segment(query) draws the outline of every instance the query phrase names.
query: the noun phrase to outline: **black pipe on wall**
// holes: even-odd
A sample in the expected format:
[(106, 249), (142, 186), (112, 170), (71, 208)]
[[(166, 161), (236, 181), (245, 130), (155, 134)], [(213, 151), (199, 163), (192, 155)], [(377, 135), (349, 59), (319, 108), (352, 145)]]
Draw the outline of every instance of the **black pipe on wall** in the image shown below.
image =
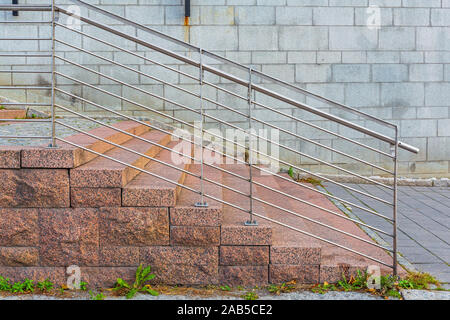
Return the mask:
[(185, 17), (190, 17), (191, 12), (189, 11), (191, 11), (190, 0), (185, 0)]
[[(19, 16), (19, 12), (17, 11), (13, 11), (12, 14), (14, 16)], [(12, 0), (12, 4), (15, 5), (17, 5), (18, 4), (18, 0)]]

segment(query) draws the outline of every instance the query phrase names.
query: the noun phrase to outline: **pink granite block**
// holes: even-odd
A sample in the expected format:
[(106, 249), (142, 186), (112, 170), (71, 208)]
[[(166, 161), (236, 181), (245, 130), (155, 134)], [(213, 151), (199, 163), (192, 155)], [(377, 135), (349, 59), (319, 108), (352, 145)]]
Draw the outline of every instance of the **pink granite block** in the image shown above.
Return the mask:
[(39, 208), (47, 208), (70, 207), (69, 190), (69, 178), (68, 171), (63, 169), (59, 170), (37, 169), (22, 169), (18, 170), (0, 169), (0, 201), (0, 207), (16, 207)]
[(117, 207), (121, 206), (121, 188), (71, 188), (71, 207), (88, 207), (92, 208), (105, 207)]
[(170, 215), (171, 225), (178, 226), (203, 226), (216, 227), (221, 225), (222, 221), (222, 212), (221, 208), (216, 207), (202, 208), (191, 206), (193, 207), (178, 207), (170, 208)]
[(66, 274), (66, 268), (60, 267), (6, 267), (0, 266), (0, 275), (6, 278), (9, 278), (11, 282), (23, 281), (26, 279), (30, 279), (36, 282), (41, 281), (48, 279), (52, 282), (58, 286), (66, 284), (67, 279)]
[(269, 264), (269, 246), (220, 246), (220, 265), (229, 266), (264, 266)]
[(319, 265), (278, 265), (270, 264), (269, 267), (269, 281), (274, 284), (292, 281), (293, 280), (300, 284), (314, 284), (318, 283), (319, 279)]
[(55, 149), (44, 147), (30, 147), (22, 149), (21, 160), (22, 164), (20, 165), (24, 168), (43, 168), (64, 169), (73, 168), (75, 164), (76, 151), (75, 147), (65, 145), (64, 147)]
[(41, 209), (39, 218), (40, 230), (40, 256), (41, 264), (47, 266), (67, 266), (73, 264), (81, 266), (87, 266), (98, 265), (99, 261), (99, 243), (98, 220), (98, 209)]
[(219, 266), (219, 283), (224, 285), (235, 286), (239, 285), (244, 286), (257, 286), (264, 285), (268, 284), (268, 266)]
[(141, 263), (152, 266), (152, 269), (156, 276), (155, 282), (169, 284), (187, 284), (191, 285), (200, 284), (214, 284), (218, 282), (218, 247), (172, 247), (156, 246), (154, 247), (145, 247), (141, 248)]
[(187, 246), (218, 246), (220, 243), (220, 227), (204, 227), (182, 226), (171, 226), (171, 230), (170, 239), (172, 245)]
[(103, 266), (113, 267), (114, 266), (126, 266), (130, 267), (139, 265), (139, 247), (120, 247), (114, 246), (116, 247), (104, 247), (100, 248), (100, 264)]
[(169, 225), (168, 208), (123, 208), (100, 208), (100, 244), (103, 246), (138, 246), (161, 245), (169, 245)]
[(39, 254), (37, 248), (25, 247), (0, 247), (0, 266), (20, 267), (21, 266), (34, 266), (38, 265), (39, 259)]
[(21, 164), (20, 159), (21, 151), (22, 147), (10, 146), (2, 146), (0, 150), (0, 169), (16, 169), (20, 168)]
[(344, 276), (349, 279), (353, 276), (357, 276), (357, 269), (363, 272), (367, 270), (368, 264), (351, 264), (353, 265), (347, 264), (338, 264), (334, 265), (320, 265), (320, 277), (319, 279), (320, 283), (326, 282), (331, 283), (336, 283), (341, 280)]
[(127, 186), (126, 188), (123, 188), (122, 197), (122, 206), (145, 207), (171, 207), (175, 206), (176, 202), (176, 187), (151, 187), (141, 186), (131, 187)]
[(312, 247), (280, 247), (272, 246), (270, 250), (270, 255), (271, 263), (274, 264), (302, 265), (316, 265), (320, 264), (321, 250), (320, 246)]
[(0, 246), (9, 246), (13, 247), (18, 246), (37, 246), (39, 242), (38, 209), (14, 209), (0, 208)]
[(270, 245), (272, 241), (272, 228), (265, 226), (236, 226), (232, 225), (230, 226), (222, 226), (221, 231), (221, 244), (224, 245)]

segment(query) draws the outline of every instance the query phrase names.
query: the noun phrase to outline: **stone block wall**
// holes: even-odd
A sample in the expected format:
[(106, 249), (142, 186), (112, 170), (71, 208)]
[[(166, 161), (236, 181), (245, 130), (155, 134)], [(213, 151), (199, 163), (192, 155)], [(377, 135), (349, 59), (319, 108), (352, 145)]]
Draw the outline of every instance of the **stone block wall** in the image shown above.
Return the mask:
[[(450, 2), (446, 0), (242, 0), (193, 0), (189, 24), (185, 25), (183, 0), (123, 0), (119, 1), (91, 0), (90, 2), (132, 20), (222, 55), (311, 91), (399, 125), (401, 139), (422, 149), (418, 155), (401, 152), (400, 171), (402, 175), (423, 176), (449, 176), (450, 105)], [(92, 40), (59, 28), (58, 37), (70, 39), (71, 43), (140, 71), (141, 75), (119, 67), (112, 67), (109, 62), (76, 51), (72, 48), (58, 44), (58, 55), (156, 94), (197, 109), (199, 102), (197, 98), (166, 85), (161, 84), (143, 74), (160, 77), (185, 89), (199, 92), (195, 80), (160, 67)], [(58, 85), (64, 90), (132, 116), (146, 116), (150, 114), (135, 103), (149, 105), (170, 115), (192, 121), (197, 118), (191, 113), (177, 106), (85, 71), (58, 60), (59, 71), (118, 95), (125, 95), (128, 101), (106, 95), (86, 86), (74, 85), (73, 81), (58, 76)], [(254, 115), (283, 128), (333, 147), (343, 148), (388, 168), (393, 167), (391, 162), (314, 130), (275, 113), (255, 108)], [(196, 77), (198, 70), (128, 41), (109, 35), (90, 26), (82, 25), (82, 31), (101, 38)], [(374, 141), (355, 132), (264, 96), (256, 95), (257, 100), (304, 120), (368, 143)], [(292, 148), (314, 151), (314, 155), (354, 169), (365, 174), (381, 174), (356, 165), (347, 159), (285, 135), (281, 135), (282, 142)], [(81, 9), (88, 17), (97, 19), (129, 34), (137, 36), (193, 58), (198, 58), (194, 53), (95, 13)], [(295, 92), (267, 82), (262, 82), (266, 87), (277, 90), (290, 97), (380, 131), (385, 129)], [(48, 36), (48, 27), (1, 25), (0, 36)], [(1, 58), (0, 65), (4, 68), (44, 68), (48, 60), (41, 58)], [(247, 102), (205, 86), (204, 96), (240, 110), (247, 109)], [(45, 75), (32, 77), (21, 74), (12, 75), (0, 73), (0, 83), (4, 85), (29, 83), (44, 84), (51, 80)], [(101, 109), (61, 94), (61, 102), (77, 110), (93, 115), (106, 115)], [(245, 122), (243, 118), (206, 101), (205, 107), (210, 115), (238, 124)], [(0, 95), (31, 102), (50, 99), (34, 91), (22, 91), (6, 92), (0, 89)], [(246, 89), (222, 79), (206, 74), (207, 80), (246, 97)], [(35, 41), (24, 44), (20, 49), (30, 52), (37, 52), (48, 49), (48, 43)], [(247, 74), (227, 65), (206, 59), (205, 63), (216, 64), (220, 68), (246, 78)], [(285, 158), (315, 169), (311, 161), (286, 152)], [(369, 5), (379, 11), (381, 28), (368, 28), (368, 22), (375, 16)], [(20, 18), (43, 18), (48, 14), (36, 13), (22, 13)], [(14, 44), (6, 43), (0, 47), (0, 52), (12, 50)], [(10, 13), (2, 12), (0, 19), (13, 19)], [(42, 3), (42, 1), (23, 0), (22, 3)], [(385, 151), (389, 151), (388, 146), (376, 144)]]

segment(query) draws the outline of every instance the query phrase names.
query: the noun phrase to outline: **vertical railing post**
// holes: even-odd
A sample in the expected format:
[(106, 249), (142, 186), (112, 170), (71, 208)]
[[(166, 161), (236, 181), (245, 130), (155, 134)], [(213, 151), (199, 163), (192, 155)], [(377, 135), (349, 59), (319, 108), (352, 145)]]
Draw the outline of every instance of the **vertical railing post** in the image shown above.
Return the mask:
[(249, 220), (245, 222), (245, 225), (250, 226), (255, 226), (258, 224), (254, 218), (253, 213), (253, 174), (252, 170), (253, 168), (253, 164), (252, 135), (252, 103), (253, 105), (252, 98), (253, 87), (252, 84), (252, 70), (253, 69), (249, 68), (249, 73), (248, 96), (248, 144), (248, 158), (247, 156), (249, 167), (249, 185), (250, 183), (249, 198), (250, 202), (249, 207)]
[(51, 69), (52, 71), (51, 98), (51, 133), (52, 139), (51, 143), (49, 147), (53, 148), (57, 148), (56, 139), (55, 115), (55, 87), (56, 83), (55, 78), (55, 69), (56, 59), (55, 55), (56, 45), (55, 37), (56, 33), (55, 31), (56, 27), (55, 22), (56, 17), (55, 10), (55, 0), (52, 0), (52, 19), (51, 23), (52, 33), (52, 58), (51, 56), (52, 61), (52, 65)]
[(203, 64), (202, 59), (203, 51), (201, 48), (199, 51), (199, 81), (200, 89), (199, 87), (200, 103), (200, 107), (201, 121), (200, 125), (201, 135), (200, 133), (201, 141), (200, 145), (201, 149), (201, 159), (200, 157), (201, 165), (200, 190), (201, 198), (200, 202), (195, 203), (195, 207), (208, 207), (207, 203), (204, 199), (204, 148), (203, 144), (204, 134), (204, 122), (205, 120), (203, 104), (203, 88), (204, 80), (203, 82), (204, 75)]
[(395, 146), (393, 146), (394, 164), (394, 179), (393, 202), (393, 273), (394, 277), (398, 275), (398, 271), (397, 268), (398, 264), (398, 260), (397, 236), (398, 225), (397, 224), (397, 206), (398, 198), (397, 200), (398, 194), (398, 180), (397, 182), (398, 174), (398, 143), (399, 145), (398, 136), (398, 127), (396, 124), (395, 129)]

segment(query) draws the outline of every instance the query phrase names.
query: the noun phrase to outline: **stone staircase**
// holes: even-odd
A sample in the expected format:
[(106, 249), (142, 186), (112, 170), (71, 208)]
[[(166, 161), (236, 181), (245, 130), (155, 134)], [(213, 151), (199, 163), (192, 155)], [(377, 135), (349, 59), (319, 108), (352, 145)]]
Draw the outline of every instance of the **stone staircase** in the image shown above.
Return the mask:
[[(209, 207), (205, 208), (192, 206), (201, 199), (198, 193), (190, 190), (200, 190), (200, 164), (173, 163), (172, 157), (175, 144), (169, 135), (132, 121), (123, 121), (113, 125), (115, 129), (101, 127), (88, 132), (102, 140), (83, 134), (77, 134), (65, 139), (95, 153), (60, 142), (58, 150), (41, 147), (0, 147), (0, 275), (15, 279), (32, 278), (36, 280), (48, 278), (57, 283), (66, 283), (66, 266), (77, 265), (81, 268), (82, 278), (92, 286), (108, 287), (113, 285), (117, 277), (132, 280), (138, 264), (151, 265), (157, 283), (193, 285), (221, 284), (253, 286), (296, 280), (301, 283), (336, 282), (344, 272), (347, 276), (374, 263), (280, 225), (258, 218), (258, 226), (244, 226), (249, 216), (236, 208), (208, 198)], [(275, 206), (281, 207), (345, 230), (370, 241), (369, 237), (353, 223), (293, 200), (276, 192), (258, 185), (254, 187), (253, 195), (276, 206), (254, 200), (254, 210), (260, 215), (311, 233), (325, 236), (366, 252), (387, 263), (392, 259), (384, 251), (354, 239), (333, 233), (307, 220), (293, 216)], [(250, 200), (240, 193), (249, 193), (249, 184), (235, 177), (232, 173), (249, 176), (249, 166), (234, 164), (222, 164), (221, 169), (204, 166), (204, 177), (216, 183), (204, 181), (205, 194), (248, 210)], [(338, 211), (326, 197), (271, 175), (263, 175), (255, 168), (252, 177), (258, 182), (280, 191)]]

